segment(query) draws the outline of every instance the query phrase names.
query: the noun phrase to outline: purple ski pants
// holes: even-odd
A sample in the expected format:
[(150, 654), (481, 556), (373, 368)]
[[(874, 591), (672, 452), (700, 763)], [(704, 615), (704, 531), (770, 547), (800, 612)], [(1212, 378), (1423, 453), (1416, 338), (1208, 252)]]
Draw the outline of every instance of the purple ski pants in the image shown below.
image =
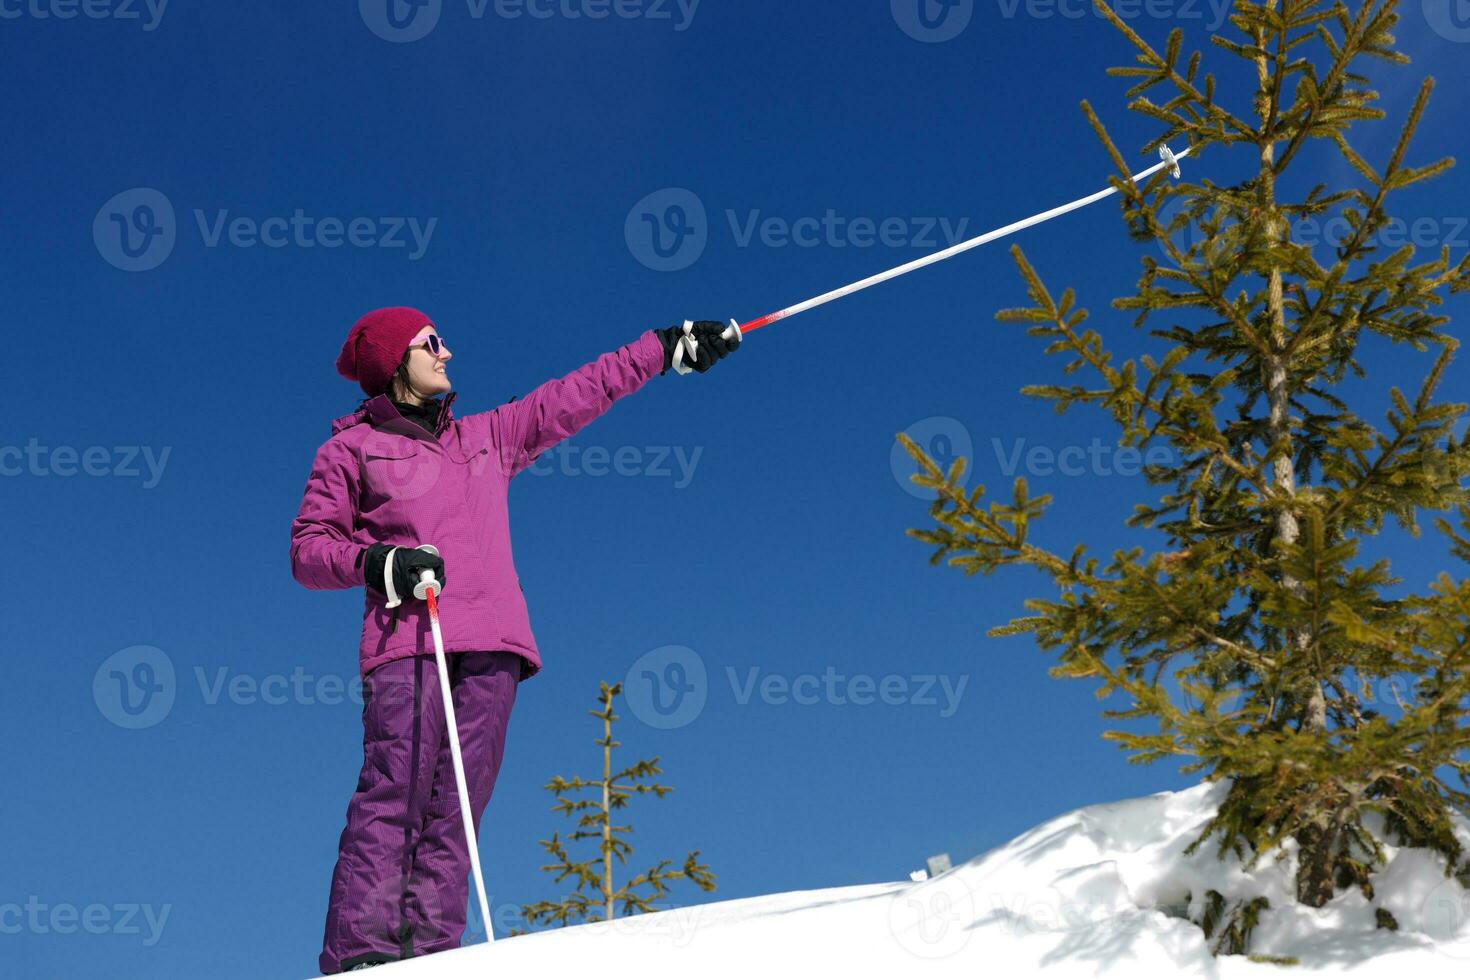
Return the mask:
[[(470, 867), (435, 658), (421, 655), (394, 660), (371, 671), (364, 680), (364, 761), (339, 843), (319, 964), (323, 974), (336, 974), (364, 962), (386, 962), (458, 947), (466, 926)], [(448, 662), (471, 810), (477, 832), (481, 815), (491, 796), (505, 750), (506, 733), (522, 670), (521, 656), (505, 651), (449, 654)]]

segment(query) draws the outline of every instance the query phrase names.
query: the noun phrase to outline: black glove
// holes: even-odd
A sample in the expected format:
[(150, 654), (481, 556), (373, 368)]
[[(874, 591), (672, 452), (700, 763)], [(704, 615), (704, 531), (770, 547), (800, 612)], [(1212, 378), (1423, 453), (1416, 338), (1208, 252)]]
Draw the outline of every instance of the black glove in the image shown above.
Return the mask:
[[(399, 546), (394, 553), (392, 571), (394, 588), (400, 599), (413, 598), (414, 588), (419, 582), (421, 573), (424, 569), (432, 569), (442, 591), (446, 583), (445, 566), (441, 557), (424, 550)], [(374, 543), (366, 548), (364, 561), (365, 579), (367, 587), (385, 595), (385, 564), (387, 556), (394, 546)]]
[[(719, 360), (740, 346), (741, 340), (737, 329), (736, 336), (727, 341), (721, 336), (729, 325), (714, 321), (696, 321), (686, 331), (685, 324), (677, 324), (669, 328), (655, 331), (664, 347), (664, 372), (673, 366), (681, 373), (686, 373), (690, 370), (703, 374)], [(694, 359), (690, 358), (687, 344), (684, 340), (686, 335), (694, 340), (696, 348)], [(675, 361), (676, 352), (682, 347), (684, 351), (677, 365)]]

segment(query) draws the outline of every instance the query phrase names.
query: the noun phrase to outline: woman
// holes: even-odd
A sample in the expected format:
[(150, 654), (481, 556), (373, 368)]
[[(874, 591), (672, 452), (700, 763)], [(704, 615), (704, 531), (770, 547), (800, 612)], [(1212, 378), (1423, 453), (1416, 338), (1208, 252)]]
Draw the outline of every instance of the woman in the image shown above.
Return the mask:
[(411, 591), (424, 569), (433, 570), (443, 590), (439, 603), (470, 802), (476, 827), (491, 794), (503, 756), (507, 724), (519, 683), (542, 668), (512, 556), (506, 503), (509, 479), (659, 373), (702, 373), (740, 344), (739, 327), (725, 341), (723, 324), (705, 321), (643, 333), (637, 340), (492, 411), (455, 418), (447, 365), (452, 355), (427, 315), (401, 306), (369, 312), (351, 329), (336, 365), (340, 374), (359, 383), (368, 397), (356, 411), (332, 423), (332, 437), (318, 450), (292, 532), (291, 559), (295, 580), (311, 589), (366, 589), (359, 667), (364, 681), (364, 762), (348, 810), (331, 887), (320, 969), (327, 975), (459, 946), (466, 922), (468, 860), (426, 607)]

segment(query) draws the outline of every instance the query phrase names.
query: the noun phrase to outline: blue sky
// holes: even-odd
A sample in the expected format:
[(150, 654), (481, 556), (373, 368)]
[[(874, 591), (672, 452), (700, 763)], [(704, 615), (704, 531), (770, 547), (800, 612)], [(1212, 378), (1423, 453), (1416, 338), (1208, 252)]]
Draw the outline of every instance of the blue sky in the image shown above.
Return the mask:
[[(360, 396), (332, 367), (352, 320), (377, 305), (414, 304), (434, 315), (452, 348), (459, 410), (480, 411), (678, 319), (753, 317), (1102, 187), (1110, 166), (1077, 107), (1088, 98), (1130, 155), (1154, 135), (1104, 71), (1133, 57), (1121, 37), (1074, 2), (965, 2), (928, 26), (909, 0), (639, 2), (444, 0), (395, 27), (382, 3), (0, 0), (0, 79), (9, 91), (4, 162), (5, 312), (13, 391), (0, 448), (13, 568), (5, 666), (0, 959), (11, 976), (302, 977), (314, 972), (337, 838), (361, 758), (360, 706), (352, 698), (361, 597), (305, 591), (289, 577), (288, 534), (314, 450)], [(673, 795), (634, 804), (634, 869), (699, 848), (719, 880), (713, 895), (675, 886), (678, 904), (903, 878), (933, 853), (964, 860), (1061, 810), (1186, 785), (1172, 766), (1134, 767), (1097, 736), (1106, 726), (1089, 684), (1056, 682), (1030, 639), (984, 637), (1050, 587), (1033, 571), (972, 578), (934, 567), (903, 530), (928, 522), (893, 461), (894, 433), (909, 429), (940, 451), (971, 451), (980, 483), (1005, 496), (1017, 471), (1057, 500), (1038, 540), (1101, 554), (1141, 540), (1121, 524), (1142, 490), (1104, 417), (1080, 410), (1061, 416), (1017, 393), (1022, 384), (1059, 379), (1061, 364), (993, 313), (1026, 298), (1004, 246), (994, 246), (760, 332), (709, 376), (657, 378), (512, 486), (516, 557), (547, 668), (521, 689), (497, 791), (483, 822), (482, 858), (503, 935), (519, 904), (556, 897), (538, 841), (568, 827), (542, 786), (553, 774), (593, 773), (597, 685), (678, 662), (704, 671), (700, 705), (664, 728), (650, 705), (623, 706), (621, 759), (660, 755)], [(1361, 129), (1356, 147), (1382, 162), (1423, 74), (1440, 80), (1413, 156), (1420, 163), (1462, 151), (1470, 65), (1465, 4), (1409, 3), (1398, 36), (1415, 64), (1375, 70), (1393, 122)], [(1018, 238), (1054, 290), (1072, 284), (1106, 338), (1126, 357), (1149, 346), (1107, 303), (1130, 290), (1142, 255), (1107, 202)], [(1470, 173), (1462, 170), (1399, 198), (1429, 244), (1470, 245)], [(1203, 45), (1219, 8), (1184, 0), (1132, 11), (1135, 27), (1158, 44), (1176, 23)], [(1450, 563), (1432, 531), (1374, 542), (1416, 586)], [(1388, 383), (1414, 386), (1428, 360), (1384, 349), (1360, 392), (1376, 423)], [(111, 671), (148, 679), (167, 690), (146, 719), (119, 708)], [(1191, 174), (1228, 184), (1249, 170), (1239, 154), (1185, 163)], [(1345, 177), (1329, 153), (1311, 150), (1298, 181)], [(1056, 468), (1045, 461), (1069, 449), (1104, 461)], [(1444, 398), (1466, 394), (1463, 360), (1446, 377)], [(1221, 50), (1207, 51), (1227, 81), (1240, 76)]]

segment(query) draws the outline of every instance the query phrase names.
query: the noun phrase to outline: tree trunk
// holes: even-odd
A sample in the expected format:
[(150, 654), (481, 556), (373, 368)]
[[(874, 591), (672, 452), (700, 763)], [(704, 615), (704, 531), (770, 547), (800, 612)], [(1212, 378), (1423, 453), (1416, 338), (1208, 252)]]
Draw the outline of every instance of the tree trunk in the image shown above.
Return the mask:
[[(1291, 457), (1290, 366), (1284, 354), (1289, 341), (1284, 302), (1282, 269), (1273, 266), (1269, 273), (1267, 295), (1271, 329), (1270, 354), (1265, 364), (1271, 445), (1288, 447), (1287, 453), (1272, 460), (1271, 484), (1287, 498), (1296, 494), (1294, 465)], [(1334, 816), (1328, 830), (1316, 824), (1296, 833), (1300, 863), (1297, 878), (1297, 899), (1308, 906), (1320, 907), (1334, 896), (1333, 868), (1340, 825)], [(1268, 130), (1275, 123), (1268, 98), (1274, 84), (1266, 52), (1267, 37), (1259, 31), (1256, 38), (1260, 53), (1256, 58), (1261, 109), (1260, 178), (1258, 206), (1265, 217), (1267, 240), (1273, 244), (1285, 238), (1282, 219), (1276, 212), (1274, 177), (1274, 143)], [(1299, 732), (1321, 732), (1326, 730), (1326, 703), (1321, 679), (1312, 674), (1297, 721)], [(1291, 509), (1280, 509), (1277, 518), (1276, 537), (1281, 544), (1295, 544), (1301, 532), (1297, 516)], [(1296, 657), (1308, 657), (1313, 643), (1310, 631), (1295, 629), (1287, 631), (1287, 644)], [(1289, 574), (1282, 579), (1283, 586), (1300, 595), (1301, 584)]]
[(1335, 871), (1336, 857), (1341, 834), (1341, 824), (1333, 817), (1328, 830), (1314, 824), (1298, 832), (1295, 837), (1299, 846), (1296, 882), (1297, 900), (1311, 907), (1320, 908), (1333, 898), (1335, 889)]
[(603, 838), (601, 846), (603, 873), (603, 891), (605, 902), (605, 920), (609, 922), (613, 921), (615, 894), (613, 889), (611, 860), (613, 855), (611, 828), (610, 785), (612, 781), (611, 766), (611, 695), (605, 699), (604, 708), (607, 714), (605, 720), (604, 757), (604, 771), (602, 783), (602, 834)]

